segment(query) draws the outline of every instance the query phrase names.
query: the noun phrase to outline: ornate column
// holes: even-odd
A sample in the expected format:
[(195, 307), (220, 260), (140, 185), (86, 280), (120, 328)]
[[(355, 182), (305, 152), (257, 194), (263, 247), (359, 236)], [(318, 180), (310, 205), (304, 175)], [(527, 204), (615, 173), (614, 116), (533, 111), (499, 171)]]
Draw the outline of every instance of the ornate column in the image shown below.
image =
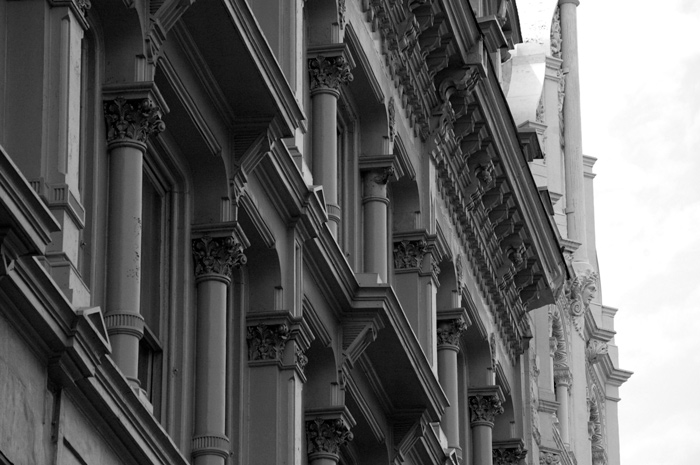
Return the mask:
[(447, 437), (449, 447), (457, 452), (458, 457), (462, 459), (462, 450), (460, 446), (459, 416), (460, 412), (459, 399), (458, 373), (457, 356), (460, 350), (460, 340), (462, 332), (467, 328), (470, 322), (465, 309), (459, 308), (447, 310), (437, 310), (437, 342), (438, 376), (441, 385), (449, 401), (449, 405), (441, 419), (441, 426)]
[(489, 386), (481, 388), (469, 388), (469, 404), (471, 415), (472, 441), (473, 447), (473, 463), (480, 465), (493, 465), (492, 436), (495, 416), (501, 414), (504, 410), (501, 403), (504, 401), (504, 396), (499, 386)]
[(309, 465), (336, 465), (339, 460), (340, 447), (353, 439), (353, 435), (349, 429), (354, 425), (354, 421), (347, 410), (341, 407), (335, 410), (307, 412), (307, 418), (305, 423), (308, 461)]
[(387, 283), (388, 267), (388, 235), (387, 216), (389, 201), (387, 195), (387, 184), (390, 177), (394, 175), (393, 156), (384, 156), (361, 160), (360, 167), (363, 171), (363, 221), (364, 271), (368, 273), (377, 273), (383, 282)]
[(144, 321), (140, 313), (142, 202), (143, 157), (148, 137), (164, 130), (165, 126), (161, 119), (163, 104), (155, 85), (149, 82), (104, 89), (104, 103), (109, 159), (109, 198), (106, 321), (112, 347), (112, 357), (134, 388), (139, 389), (138, 370), (139, 341), (143, 335)]
[(229, 455), (229, 441), (225, 434), (226, 398), (227, 289), (230, 283), (233, 269), (246, 263), (246, 257), (242, 252), (243, 246), (228, 232), (193, 231), (194, 238), (192, 244), (195, 280), (197, 288), (197, 319), (195, 377), (195, 422), (192, 450), (193, 464), (198, 465), (224, 465)]
[(554, 376), (556, 395), (557, 400), (559, 404), (557, 411), (557, 416), (559, 420), (560, 432), (563, 441), (566, 445), (570, 443), (569, 423), (569, 390), (572, 383), (572, 375), (570, 369), (566, 366), (561, 367), (555, 367), (554, 372)]
[(574, 260), (578, 262), (588, 262), (586, 247), (586, 221), (584, 183), (581, 122), (580, 99), (580, 86), (578, 66), (577, 25), (577, 7), (580, 0), (559, 0), (560, 17), (562, 37), (561, 50), (565, 75), (565, 92), (563, 113), (564, 133), (565, 181), (567, 228), (568, 239), (575, 241), (581, 244), (574, 253)]
[(312, 104), (312, 125), (311, 129), (312, 143), (312, 172), (315, 184), (323, 185), (326, 206), (330, 221), (329, 226), (332, 233), (337, 238), (340, 219), (340, 209), (338, 195), (337, 101), (340, 95), (340, 86), (351, 81), (353, 77), (350, 71), (351, 65), (344, 44), (336, 44), (325, 47), (314, 47), (309, 49), (308, 69), (309, 73), (310, 92)]

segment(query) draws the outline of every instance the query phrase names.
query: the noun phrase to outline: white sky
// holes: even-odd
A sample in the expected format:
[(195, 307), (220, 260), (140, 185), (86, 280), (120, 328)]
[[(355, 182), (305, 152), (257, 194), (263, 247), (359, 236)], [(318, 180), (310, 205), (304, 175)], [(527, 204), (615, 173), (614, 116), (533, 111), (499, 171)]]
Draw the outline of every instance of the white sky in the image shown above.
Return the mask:
[(636, 372), (620, 389), (621, 464), (658, 464), (695, 465), (700, 463), (700, 244), (700, 22), (700, 0), (581, 0), (578, 15), (584, 153), (598, 158), (595, 183), (597, 244), (604, 304), (620, 309), (616, 317), (616, 342), (620, 348), (620, 368)]

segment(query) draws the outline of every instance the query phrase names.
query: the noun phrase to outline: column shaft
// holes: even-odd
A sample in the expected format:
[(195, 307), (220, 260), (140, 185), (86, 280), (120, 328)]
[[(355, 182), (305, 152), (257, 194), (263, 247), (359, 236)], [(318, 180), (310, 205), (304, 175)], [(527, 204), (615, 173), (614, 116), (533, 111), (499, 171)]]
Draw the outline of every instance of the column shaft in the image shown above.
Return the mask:
[(107, 262), (108, 270), (106, 313), (112, 347), (112, 357), (129, 381), (138, 385), (138, 365), (139, 341), (143, 334), (143, 319), (140, 314), (141, 244), (143, 151), (145, 147), (136, 141), (111, 146), (110, 155), (108, 258)]
[(388, 268), (388, 241), (387, 218), (388, 200), (386, 192), (386, 184), (391, 173), (392, 169), (365, 172), (363, 179), (364, 186), (363, 193), (363, 210), (364, 272), (377, 273), (383, 282), (387, 282)]
[(493, 465), (492, 438), (492, 425), (484, 424), (477, 424), (472, 427), (473, 452), (474, 464), (477, 465)]
[(568, 393), (569, 386), (562, 383), (556, 385), (556, 397), (559, 404), (557, 411), (557, 416), (559, 420), (559, 427), (563, 442), (567, 444), (570, 444), (569, 427), (569, 391)]
[(461, 450), (459, 438), (459, 401), (457, 371), (457, 356), (459, 349), (457, 346), (453, 346), (446, 344), (442, 344), (438, 346), (438, 374), (440, 383), (450, 404), (442, 417), (441, 423), (448, 440), (448, 447)]
[(585, 242), (586, 234), (586, 220), (584, 186), (580, 98), (580, 84), (578, 66), (577, 26), (577, 2), (567, 1), (560, 1), (560, 15), (562, 34), (562, 51), (563, 67), (566, 73), (565, 78), (564, 121), (566, 204), (568, 238), (582, 244), (574, 254), (576, 261), (588, 262)]

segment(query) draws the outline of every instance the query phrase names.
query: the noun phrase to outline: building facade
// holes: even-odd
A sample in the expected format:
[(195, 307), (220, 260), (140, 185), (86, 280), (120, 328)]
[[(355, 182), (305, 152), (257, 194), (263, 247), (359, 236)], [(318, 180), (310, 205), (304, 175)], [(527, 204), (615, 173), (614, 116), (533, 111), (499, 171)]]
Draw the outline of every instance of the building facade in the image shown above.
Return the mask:
[(311, 464), (619, 464), (617, 390), (632, 374), (618, 367), (613, 321), (616, 310), (601, 304), (593, 222), (593, 158), (582, 154), (575, 0), (218, 0), (0, 0), (0, 147), (0, 464)]

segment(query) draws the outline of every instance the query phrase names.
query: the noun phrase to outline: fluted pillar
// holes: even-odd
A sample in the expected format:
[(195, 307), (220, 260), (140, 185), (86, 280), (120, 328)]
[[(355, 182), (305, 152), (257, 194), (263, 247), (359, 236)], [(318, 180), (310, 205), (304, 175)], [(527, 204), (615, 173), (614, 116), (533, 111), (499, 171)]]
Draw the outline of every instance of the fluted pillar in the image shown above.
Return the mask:
[(326, 206), (330, 221), (329, 226), (333, 235), (337, 238), (340, 220), (340, 210), (338, 194), (338, 159), (337, 128), (337, 102), (340, 95), (340, 86), (353, 80), (348, 61), (343, 53), (345, 47), (341, 45), (317, 50), (310, 50), (309, 54), (317, 54), (313, 58), (309, 58), (308, 63), (312, 112), (312, 125), (311, 129), (312, 143), (312, 172), (315, 184), (323, 185)]
[(226, 402), (226, 345), (227, 289), (231, 281), (232, 270), (246, 263), (246, 258), (242, 251), (242, 246), (232, 236), (214, 237), (205, 234), (192, 240), (192, 248), (197, 290), (197, 319), (195, 377), (195, 425), (192, 447), (193, 464), (198, 465), (224, 465), (229, 454), (229, 441), (225, 434)]
[(562, 35), (562, 50), (563, 68), (565, 72), (564, 124), (565, 182), (567, 226), (568, 239), (581, 243), (580, 247), (574, 252), (575, 261), (588, 262), (585, 240), (586, 236), (586, 221), (583, 164), (579, 73), (577, 35), (577, 12), (578, 0), (559, 0), (560, 16)]
[(460, 412), (458, 377), (458, 361), (457, 357), (460, 350), (460, 338), (463, 331), (468, 327), (469, 321), (463, 308), (444, 311), (438, 311), (437, 340), (438, 378), (450, 404), (441, 418), (441, 425), (448, 441), (448, 446), (456, 451), (458, 456), (462, 458), (462, 450), (460, 444), (459, 418)]
[(104, 104), (109, 158), (109, 199), (106, 315), (105, 320), (110, 338), (113, 359), (135, 389), (139, 386), (138, 371), (139, 341), (143, 335), (144, 320), (140, 313), (142, 204), (142, 189), (143, 157), (148, 137), (164, 130), (165, 126), (161, 119), (161, 107), (154, 102), (156, 98), (150, 89), (142, 90), (125, 87), (123, 94), (119, 89), (105, 94)]
[(307, 413), (306, 426), (307, 457), (309, 465), (336, 465), (339, 461), (339, 453), (342, 446), (353, 439), (353, 435), (350, 430), (354, 423), (347, 410), (343, 409), (346, 412), (338, 414), (320, 414), (316, 415)]
[(388, 239), (387, 216), (389, 201), (387, 195), (387, 184), (389, 179), (394, 173), (394, 168), (387, 166), (363, 171), (363, 219), (364, 271), (368, 273), (377, 273), (383, 282), (387, 282), (388, 268)]
[(472, 439), (473, 449), (473, 463), (476, 465), (493, 465), (493, 440), (492, 438), (495, 416), (503, 413), (502, 403), (504, 399), (501, 389), (497, 386), (490, 386), (481, 388), (469, 388), (469, 404), (471, 416)]
[(559, 422), (560, 433), (564, 443), (569, 444), (570, 442), (569, 423), (569, 391), (572, 380), (571, 370), (567, 367), (555, 367), (554, 376), (556, 394), (556, 398), (559, 404), (557, 411), (557, 415)]

